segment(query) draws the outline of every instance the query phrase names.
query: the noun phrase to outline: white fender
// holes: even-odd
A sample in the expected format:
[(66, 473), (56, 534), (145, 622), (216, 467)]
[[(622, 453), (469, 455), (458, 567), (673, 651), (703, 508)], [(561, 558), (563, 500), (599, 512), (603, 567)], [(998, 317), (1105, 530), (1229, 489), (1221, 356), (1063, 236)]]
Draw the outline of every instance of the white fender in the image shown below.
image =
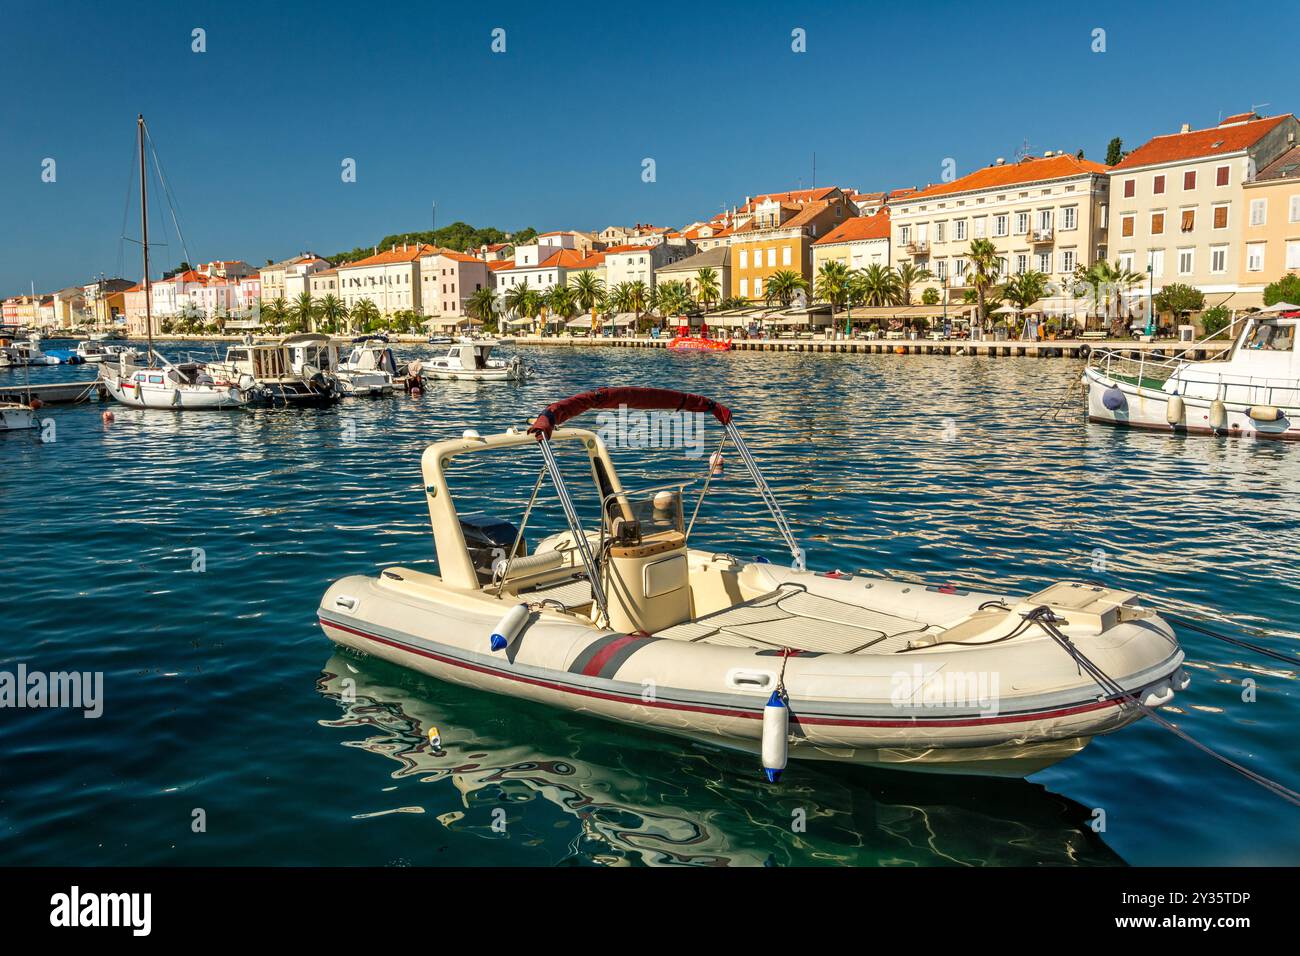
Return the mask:
[(1252, 420), (1262, 422), (1271, 422), (1279, 420), (1282, 416), (1280, 409), (1275, 406), (1267, 405), (1254, 405), (1249, 408), (1248, 415)]
[(1220, 399), (1215, 399), (1210, 406), (1210, 413), (1209, 417), (1211, 427), (1218, 432), (1227, 429), (1227, 415), (1225, 403)]
[(505, 650), (518, 636), (529, 615), (528, 605), (522, 603), (513, 607), (500, 621), (493, 630), (490, 640), (490, 645), (492, 652)]
[(789, 710), (782, 698), (779, 690), (774, 690), (764, 708), (762, 732), (761, 754), (764, 771), (769, 782), (777, 782), (788, 761), (788, 732)]
[(1173, 395), (1168, 399), (1166, 416), (1167, 422), (1171, 425), (1178, 425), (1183, 419), (1185, 411), (1185, 406), (1183, 398), (1178, 395)]

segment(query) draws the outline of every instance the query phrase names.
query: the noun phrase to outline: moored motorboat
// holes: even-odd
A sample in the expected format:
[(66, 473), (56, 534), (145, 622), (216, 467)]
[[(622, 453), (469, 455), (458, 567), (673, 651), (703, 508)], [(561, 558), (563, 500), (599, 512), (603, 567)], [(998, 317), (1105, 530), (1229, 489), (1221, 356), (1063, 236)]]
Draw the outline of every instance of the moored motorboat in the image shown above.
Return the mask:
[(7, 431), (27, 430), (36, 427), (35, 410), (29, 405), (23, 403), (6, 401), (0, 401), (0, 432)]
[(337, 363), (334, 372), (339, 381), (343, 394), (349, 396), (382, 396), (391, 394), (395, 389), (399, 370), (394, 356), (386, 338), (375, 336), (355, 339), (349, 353)]
[(235, 383), (248, 394), (250, 404), (274, 406), (321, 407), (336, 404), (342, 395), (338, 380), (329, 369), (315, 363), (329, 363), (331, 346), (327, 336), (314, 333), (301, 333), (269, 341), (245, 343), (228, 347), (224, 359), (207, 363), (212, 376)]
[(451, 346), (444, 355), (437, 356), (421, 364), (424, 378), (438, 379), (493, 381), (524, 381), (527, 376), (527, 369), (521, 358), (516, 355), (507, 360), (495, 359), (491, 357), (492, 350), (500, 343), (490, 339), (475, 339), (463, 338), (460, 342)]
[(1211, 434), (1281, 440), (1300, 440), (1300, 355), (1297, 351), (1300, 308), (1283, 304), (1249, 318), (1225, 357), (1202, 361), (1189, 361), (1180, 353), (1170, 358), (1130, 357), (1121, 349), (1094, 350), (1084, 371), (1089, 420), (1101, 423), (1186, 434)]
[[(770, 779), (777, 777), (789, 757), (938, 772), (1025, 776), (1076, 753), (1095, 736), (1121, 729), (1186, 686), (1182, 654), (1170, 626), (1129, 592), (1066, 581), (1022, 597), (807, 569), (793, 531), (725, 407), (703, 397), (659, 389), (617, 388), (585, 393), (548, 406), (530, 427), (487, 436), (472, 433), (428, 446), (421, 460), (439, 573), (389, 566), (376, 578), (353, 576), (334, 583), (317, 610), (324, 633), (339, 643), (448, 681), (761, 755)], [(690, 545), (695, 520), (721, 460), (719, 451), (687, 523), (682, 483), (637, 491), (624, 487), (600, 435), (562, 424), (585, 410), (625, 408), (714, 415), (746, 467), (794, 559), (790, 568)], [(459, 458), (537, 455), (538, 480), (521, 522), (461, 517), (448, 481)], [(584, 528), (553, 448), (576, 448), (600, 506)], [(527, 522), (548, 474), (569, 526), (527, 548)]]
[(120, 360), (99, 363), (99, 381), (113, 400), (130, 407), (174, 410), (217, 410), (241, 407), (249, 402), (249, 392), (235, 381), (225, 380), (213, 374), (205, 364), (194, 362), (172, 363), (155, 352), (147, 365), (137, 365), (132, 352), (123, 354)]

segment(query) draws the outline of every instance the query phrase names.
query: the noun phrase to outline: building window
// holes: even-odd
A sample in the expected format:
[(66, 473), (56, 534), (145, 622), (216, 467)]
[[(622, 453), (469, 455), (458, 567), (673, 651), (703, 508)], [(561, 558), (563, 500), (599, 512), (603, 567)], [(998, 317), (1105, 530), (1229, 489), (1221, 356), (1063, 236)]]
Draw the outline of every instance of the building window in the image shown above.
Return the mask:
[(1164, 260), (1164, 250), (1149, 250), (1147, 259), (1148, 269), (1153, 277), (1159, 277), (1163, 276)]
[[(746, 249), (742, 248), (739, 252), (739, 268), (743, 269), (748, 267), (748, 253)], [(742, 296), (745, 294), (742, 290)]]
[(1023, 274), (1028, 271), (1028, 255), (1023, 253), (1016, 255), (1016, 270), (1017, 274)]
[(985, 237), (986, 233), (987, 217), (978, 217), (974, 219), (974, 225), (973, 236), (977, 239)]
[(1286, 253), (1285, 251), (1286, 263), (1285, 268), (1288, 270), (1300, 270), (1300, 240), (1289, 240), (1286, 244)]
[[(1263, 226), (1266, 222), (1267, 199), (1260, 198), (1251, 200), (1249, 213), (1251, 226)], [(1293, 200), (1293, 213), (1295, 205)]]
[(935, 264), (935, 273), (936, 277), (940, 282), (944, 282), (946, 280), (948, 271), (948, 265), (947, 260), (938, 260)]
[(1212, 227), (1217, 230), (1228, 228), (1228, 219), (1229, 207), (1226, 205), (1218, 205), (1213, 208), (1213, 212)]
[(1230, 171), (1230, 166), (1223, 165), (1216, 168), (1216, 186), (1225, 186), (1229, 185)]
[(1300, 222), (1300, 195), (1290, 197), (1289, 208), (1289, 222)]
[(1061, 273), (1073, 273), (1076, 263), (1076, 255), (1074, 250), (1063, 250), (1061, 256)]
[(1216, 274), (1222, 274), (1226, 272), (1227, 246), (1216, 246), (1211, 248), (1210, 253), (1211, 257), (1210, 272)]
[(1132, 272), (1134, 267), (1134, 253), (1129, 252), (1125, 253), (1121, 253), (1118, 258), (1121, 269), (1127, 272)]
[(1178, 252), (1178, 274), (1181, 276), (1191, 276), (1194, 270), (1194, 249), (1180, 249)]
[(775, 254), (775, 248), (769, 248), (767, 251), (767, 266), (770, 268), (774, 268), (776, 263)]
[(955, 258), (953, 261), (953, 268), (955, 276), (959, 279), (964, 276), (967, 270), (967, 262), (962, 258)]
[(954, 239), (957, 241), (964, 241), (966, 238), (966, 220), (956, 220), (954, 223)]
[(1121, 218), (1121, 237), (1132, 237), (1134, 234), (1135, 220), (1135, 216), (1131, 215), (1126, 215)]
[(1184, 191), (1194, 190), (1196, 187), (1196, 170), (1189, 170), (1184, 172), (1183, 179), (1183, 187)]
[(1124, 198), (1132, 198), (1135, 196), (1136, 188), (1136, 179), (1126, 179), (1123, 184), (1123, 194)]
[(1051, 253), (1039, 253), (1037, 258), (1038, 260), (1038, 266), (1037, 271), (1045, 273), (1050, 273), (1051, 269)]
[(782, 248), (782, 266), (791, 266), (791, 248), (787, 246)]
[(1165, 193), (1165, 184), (1166, 178), (1164, 174), (1154, 175), (1153, 179), (1152, 190), (1154, 195), (1160, 195)]
[(748, 287), (749, 283), (747, 278), (741, 278), (739, 286), (739, 294), (741, 298), (748, 298)]
[(1038, 227), (1040, 232), (1047, 233), (1051, 231), (1053, 223), (1053, 211), (1049, 209), (1047, 210), (1040, 210), (1038, 215), (1039, 225)]
[(1062, 209), (1062, 228), (1066, 230), (1074, 230), (1077, 226), (1077, 207), (1073, 206), (1067, 206)]
[(941, 243), (945, 242), (945, 222), (937, 222), (935, 225), (935, 239), (936, 243)]
[(1029, 230), (1030, 216), (1028, 211), (1016, 212), (1015, 227), (1015, 234), (1020, 235), (1026, 234)]
[(1193, 231), (1195, 227), (1195, 209), (1183, 209), (1181, 213), (1180, 230), (1185, 233)]
[(1251, 272), (1262, 272), (1264, 267), (1264, 259), (1265, 243), (1252, 243), (1247, 245), (1247, 270)]
[(1164, 212), (1156, 212), (1151, 214), (1150, 229), (1151, 235), (1160, 235), (1164, 233), (1165, 216)]
[(996, 215), (994, 222), (994, 235), (997, 237), (1004, 237), (1008, 235), (1008, 229), (1009, 219), (1006, 214)]

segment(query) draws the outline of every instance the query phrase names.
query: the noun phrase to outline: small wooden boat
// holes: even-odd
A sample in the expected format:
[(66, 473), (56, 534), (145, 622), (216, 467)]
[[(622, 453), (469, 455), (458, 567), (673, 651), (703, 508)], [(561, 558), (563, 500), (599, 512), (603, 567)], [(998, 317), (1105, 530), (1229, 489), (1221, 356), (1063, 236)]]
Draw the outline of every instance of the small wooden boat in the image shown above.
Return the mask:
[[(474, 432), (428, 446), (421, 461), (439, 573), (389, 566), (376, 577), (348, 576), (327, 589), (317, 612), (323, 631), (335, 642), (451, 682), (761, 755), (763, 768), (773, 780), (791, 757), (924, 771), (1019, 776), (1035, 772), (1079, 751), (1095, 736), (1121, 729), (1186, 686), (1182, 653), (1170, 627), (1131, 592), (1065, 581), (1028, 596), (973, 592), (944, 583), (922, 584), (805, 568), (803, 551), (726, 407), (703, 397), (659, 389), (611, 387), (548, 405), (530, 426), (483, 437)], [(682, 482), (636, 490), (623, 485), (599, 434), (563, 424), (585, 410), (617, 408), (713, 415), (744, 464), (794, 560), (790, 568), (690, 544), (696, 518), (722, 464), (720, 445), (687, 522)], [(532, 458), (541, 469), (522, 520), (461, 516), (450, 479), (464, 472), (481, 482), (501, 456)], [(545, 477), (549, 475), (568, 527), (527, 547), (526, 528)], [(573, 448), (600, 509), (583, 525), (552, 446)], [(726, 511), (708, 517), (716, 530)]]
[(729, 339), (716, 339), (711, 336), (707, 324), (702, 322), (698, 334), (692, 334), (688, 320), (682, 317), (675, 336), (667, 344), (667, 348), (671, 350), (694, 351), (731, 351), (734, 343)]
[(1087, 389), (1088, 418), (1094, 422), (1176, 433), (1235, 436), (1294, 441), (1300, 440), (1300, 352), (1296, 351), (1300, 330), (1300, 308), (1283, 303), (1249, 318), (1226, 356), (1206, 361), (1185, 360), (1185, 351), (1166, 359), (1145, 355), (1133, 359), (1120, 349), (1094, 350), (1082, 377)]

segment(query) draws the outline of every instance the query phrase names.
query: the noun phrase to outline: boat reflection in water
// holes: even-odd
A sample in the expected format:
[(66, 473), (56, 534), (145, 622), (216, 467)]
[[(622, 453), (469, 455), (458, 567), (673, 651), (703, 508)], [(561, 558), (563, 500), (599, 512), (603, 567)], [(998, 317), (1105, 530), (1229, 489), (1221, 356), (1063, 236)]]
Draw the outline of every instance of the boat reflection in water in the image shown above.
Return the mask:
[[(326, 661), (317, 690), (340, 705), (341, 715), (323, 726), (366, 731), (343, 744), (393, 759), (392, 781), (454, 786), (455, 798), (403, 789), (400, 802), (430, 807), (444, 827), (498, 841), (492, 810), (506, 807), (518, 865), (588, 864), (673, 866), (844, 865), (1116, 865), (1124, 862), (1090, 829), (1091, 810), (1025, 780), (921, 775), (865, 768), (807, 764), (778, 788), (768, 784), (754, 771), (752, 758), (568, 714), (526, 701), (500, 702), (500, 698), (437, 681), (376, 659), (341, 651)], [(437, 727), (440, 749), (432, 749), (427, 734)], [(551, 805), (538, 813), (538, 798)]]

